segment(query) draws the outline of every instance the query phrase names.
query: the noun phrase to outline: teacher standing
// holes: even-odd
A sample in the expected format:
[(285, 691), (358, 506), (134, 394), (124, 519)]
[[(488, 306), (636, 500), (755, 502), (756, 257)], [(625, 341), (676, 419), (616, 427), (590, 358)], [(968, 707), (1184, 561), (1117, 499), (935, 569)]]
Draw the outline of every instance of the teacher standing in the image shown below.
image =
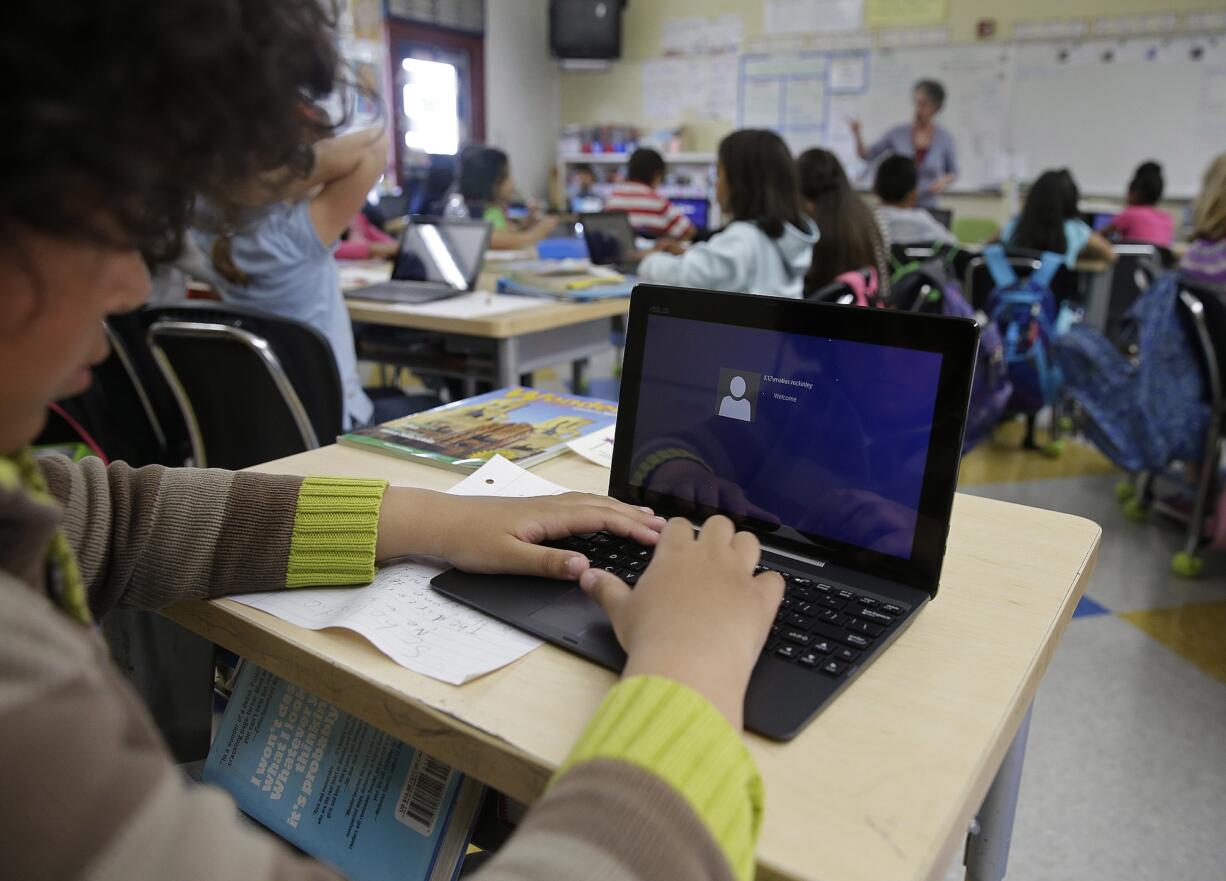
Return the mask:
[(936, 207), (936, 197), (950, 186), (958, 174), (955, 142), (949, 131), (934, 122), (945, 103), (945, 89), (938, 81), (925, 79), (917, 82), (913, 88), (914, 118), (912, 122), (898, 125), (888, 130), (883, 136), (870, 146), (865, 146), (859, 119), (851, 120), (850, 127), (856, 141), (857, 152), (861, 159), (872, 161), (888, 154), (898, 154), (914, 158), (918, 174), (918, 205), (922, 207)]

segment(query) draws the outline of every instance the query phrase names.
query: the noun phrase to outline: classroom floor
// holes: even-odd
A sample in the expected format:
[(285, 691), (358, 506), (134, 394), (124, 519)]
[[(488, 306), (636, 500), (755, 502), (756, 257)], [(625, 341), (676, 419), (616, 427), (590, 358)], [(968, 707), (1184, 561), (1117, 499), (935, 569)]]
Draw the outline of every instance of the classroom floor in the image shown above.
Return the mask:
[[(1113, 489), (1120, 476), (1095, 450), (1073, 442), (1059, 461), (1017, 449), (1020, 425), (1002, 427), (995, 439), (969, 454), (962, 467), (961, 491), (1086, 516), (1102, 525), (1104, 532), (1098, 567), (1038, 691), (1028, 743), (1008, 874), (1009, 881), (1096, 881), (1100, 879), (1222, 879), (1226, 862), (1226, 572), (1226, 552), (1207, 554), (1204, 575), (1192, 582), (1170, 574), (1169, 557), (1183, 546), (1182, 529), (1159, 519), (1139, 524), (1124, 518)], [(947, 874), (948, 881), (963, 877), (960, 858)]]

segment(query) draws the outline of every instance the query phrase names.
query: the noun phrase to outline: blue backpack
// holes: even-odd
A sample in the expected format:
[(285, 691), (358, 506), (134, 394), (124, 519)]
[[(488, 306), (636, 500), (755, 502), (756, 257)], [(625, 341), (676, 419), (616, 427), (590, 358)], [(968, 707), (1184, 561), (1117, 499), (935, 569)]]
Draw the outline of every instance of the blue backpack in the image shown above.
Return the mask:
[(974, 373), (963, 446), (964, 453), (989, 437), (1006, 412), (1013, 393), (1013, 387), (1010, 383), (1002, 338), (995, 324), (983, 320), (963, 297), (957, 283), (951, 281), (946, 285), (941, 298), (941, 313), (950, 316), (975, 318), (980, 324), (980, 340)]
[(979, 325), (980, 337), (969, 404), (963, 447), (964, 454), (990, 436), (1005, 414), (1012, 395), (1000, 332), (996, 326), (966, 301), (957, 282), (948, 278), (943, 263), (938, 259), (903, 266), (893, 280), (894, 306), (913, 312), (974, 319)]
[(988, 298), (986, 310), (991, 321), (1000, 331), (1008, 377), (1013, 389), (1008, 409), (1013, 413), (1033, 414), (1054, 402), (1060, 386), (1060, 373), (1051, 356), (1051, 348), (1056, 336), (1057, 312), (1055, 298), (1050, 288), (1051, 280), (1064, 261), (1061, 255), (1046, 252), (1041, 255), (1041, 265), (1025, 278), (1020, 280), (1008, 261), (1003, 246), (995, 244), (984, 249), (983, 255), (995, 286)]
[(1211, 414), (1205, 382), (1194, 346), (1178, 314), (1179, 281), (1176, 271), (1159, 276), (1145, 293), (1128, 309), (1127, 316), (1137, 327), (1138, 358), (1134, 363), (1100, 333), (1084, 326), (1075, 327), (1057, 341), (1054, 353), (1065, 379), (1064, 394), (1080, 407), (1082, 429), (1095, 445), (1118, 466), (1130, 472), (1161, 470), (1175, 460), (1199, 462), (1203, 457), (1205, 436)]

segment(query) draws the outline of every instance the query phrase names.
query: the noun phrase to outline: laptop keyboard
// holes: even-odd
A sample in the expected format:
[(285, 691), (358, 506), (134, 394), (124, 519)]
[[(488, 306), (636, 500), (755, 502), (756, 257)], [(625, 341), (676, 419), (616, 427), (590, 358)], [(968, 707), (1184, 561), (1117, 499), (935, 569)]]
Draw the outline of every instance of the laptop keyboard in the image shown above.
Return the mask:
[[(861, 657), (886, 636), (909, 608), (840, 585), (793, 573), (775, 565), (759, 565), (755, 571), (777, 571), (785, 578), (785, 593), (765, 646), (763, 653), (831, 677), (839, 677), (858, 664)], [(651, 560), (653, 550), (631, 540), (606, 533), (590, 533), (548, 543), (552, 546), (585, 554), (591, 565), (614, 574), (631, 586), (636, 584)]]

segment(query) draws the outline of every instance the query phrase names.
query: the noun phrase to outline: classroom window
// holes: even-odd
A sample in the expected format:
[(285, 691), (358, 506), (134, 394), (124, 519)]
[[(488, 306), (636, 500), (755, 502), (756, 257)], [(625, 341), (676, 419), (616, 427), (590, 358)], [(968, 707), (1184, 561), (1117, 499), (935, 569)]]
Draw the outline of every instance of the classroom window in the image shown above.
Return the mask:
[(460, 136), (460, 121), (457, 109), (458, 105), (459, 79), (456, 66), (444, 62), (410, 58), (402, 60), (402, 97), (404, 141), (406, 147), (437, 155), (453, 155), (459, 150)]

